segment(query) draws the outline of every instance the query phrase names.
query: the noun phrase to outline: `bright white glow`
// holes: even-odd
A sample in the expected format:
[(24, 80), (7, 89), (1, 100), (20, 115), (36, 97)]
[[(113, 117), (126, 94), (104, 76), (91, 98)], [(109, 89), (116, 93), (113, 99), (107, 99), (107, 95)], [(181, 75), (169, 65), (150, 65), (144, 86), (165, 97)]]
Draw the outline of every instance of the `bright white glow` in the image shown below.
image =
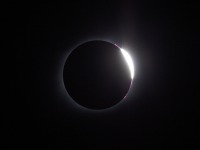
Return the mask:
[(134, 67), (133, 62), (131, 58), (131, 57), (128, 52), (121, 48), (120, 48), (123, 55), (128, 65), (130, 71), (131, 77), (132, 80), (134, 76)]

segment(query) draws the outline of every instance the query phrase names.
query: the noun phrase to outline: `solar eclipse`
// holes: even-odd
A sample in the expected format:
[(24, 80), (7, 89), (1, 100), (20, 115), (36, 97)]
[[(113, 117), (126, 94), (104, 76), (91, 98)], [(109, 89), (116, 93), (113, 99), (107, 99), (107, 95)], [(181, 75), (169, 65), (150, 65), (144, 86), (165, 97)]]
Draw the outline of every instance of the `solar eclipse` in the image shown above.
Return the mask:
[(86, 42), (76, 47), (71, 53), (68, 57), (65, 63), (63, 74), (64, 84), (67, 91), (71, 98), (78, 104), (84, 107), (91, 109), (105, 109), (113, 106), (120, 102), (127, 94), (132, 84), (132, 81), (134, 77), (134, 69), (133, 62), (130, 56), (127, 51), (112, 43), (105, 41), (96, 40), (92, 41)]

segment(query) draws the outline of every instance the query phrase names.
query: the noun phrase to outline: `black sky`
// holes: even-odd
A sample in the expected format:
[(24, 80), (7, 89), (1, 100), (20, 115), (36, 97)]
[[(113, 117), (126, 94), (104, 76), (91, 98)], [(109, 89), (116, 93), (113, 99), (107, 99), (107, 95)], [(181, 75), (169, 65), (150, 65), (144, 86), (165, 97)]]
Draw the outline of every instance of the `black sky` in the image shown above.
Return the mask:
[[(3, 121), (6, 132), (5, 138), (7, 147), (13, 149), (20, 147), (27, 147), (27, 149), (34, 147), (41, 147), (45, 148), (50, 147), (57, 149), (65, 148), (72, 149), (87, 149), (120, 148), (125, 149), (133, 147), (137, 144), (143, 145), (148, 144), (158, 144), (171, 149), (170, 144), (182, 145), (199, 143), (199, 127), (197, 123), (199, 116), (198, 100), (199, 62), (198, 58), (199, 44), (198, 21), (199, 21), (197, 4), (191, 2), (165, 1), (130, 1), (126, 0), (121, 2), (111, 1), (66, 1), (58, 2), (15, 4), (9, 5), (11, 11), (5, 15), (9, 23), (9, 27), (14, 34), (10, 43), (12, 43), (15, 56), (14, 71), (14, 76), (11, 80), (11, 90), (12, 97), (6, 104)], [(131, 88), (129, 96), (122, 104), (112, 109), (104, 111), (89, 111), (76, 106), (66, 94), (62, 81), (62, 69), (67, 56), (70, 51), (80, 43), (94, 39), (100, 39), (113, 42), (124, 48), (129, 50), (133, 58), (135, 65), (135, 71), (134, 86)]]

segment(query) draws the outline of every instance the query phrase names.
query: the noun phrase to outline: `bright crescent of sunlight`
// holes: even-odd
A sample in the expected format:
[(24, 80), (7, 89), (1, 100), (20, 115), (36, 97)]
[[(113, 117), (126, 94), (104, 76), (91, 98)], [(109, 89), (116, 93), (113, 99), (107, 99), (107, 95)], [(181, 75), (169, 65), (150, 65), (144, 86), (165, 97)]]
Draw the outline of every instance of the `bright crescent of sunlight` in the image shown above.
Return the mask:
[(121, 48), (120, 49), (128, 65), (130, 71), (131, 79), (135, 78), (134, 77), (134, 67), (133, 62), (131, 58), (131, 57), (127, 51)]

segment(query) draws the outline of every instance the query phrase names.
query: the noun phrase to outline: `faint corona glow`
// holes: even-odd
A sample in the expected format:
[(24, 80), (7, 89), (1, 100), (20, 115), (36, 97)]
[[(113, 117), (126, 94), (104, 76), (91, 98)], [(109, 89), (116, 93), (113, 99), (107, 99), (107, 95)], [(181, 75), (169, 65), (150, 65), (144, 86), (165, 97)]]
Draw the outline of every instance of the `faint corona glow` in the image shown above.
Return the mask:
[(131, 77), (132, 80), (134, 77), (134, 67), (133, 62), (131, 58), (131, 57), (127, 51), (121, 48), (120, 49), (128, 65), (130, 71)]

